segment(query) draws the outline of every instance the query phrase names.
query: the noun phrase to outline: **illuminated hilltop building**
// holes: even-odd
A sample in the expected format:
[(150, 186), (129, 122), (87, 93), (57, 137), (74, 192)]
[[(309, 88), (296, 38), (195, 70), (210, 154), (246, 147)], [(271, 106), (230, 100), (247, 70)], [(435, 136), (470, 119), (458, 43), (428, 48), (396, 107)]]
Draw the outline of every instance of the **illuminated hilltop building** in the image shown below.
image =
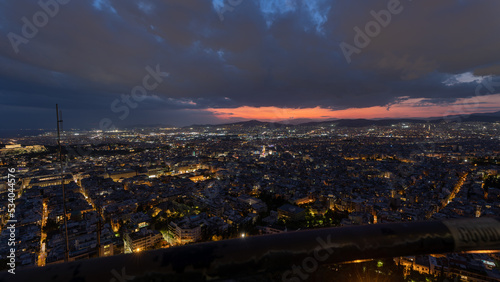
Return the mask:
[(263, 145), (261, 153), (261, 157), (267, 157), (268, 155), (272, 155), (273, 153), (273, 151), (272, 150), (266, 151), (266, 147), (267, 146)]

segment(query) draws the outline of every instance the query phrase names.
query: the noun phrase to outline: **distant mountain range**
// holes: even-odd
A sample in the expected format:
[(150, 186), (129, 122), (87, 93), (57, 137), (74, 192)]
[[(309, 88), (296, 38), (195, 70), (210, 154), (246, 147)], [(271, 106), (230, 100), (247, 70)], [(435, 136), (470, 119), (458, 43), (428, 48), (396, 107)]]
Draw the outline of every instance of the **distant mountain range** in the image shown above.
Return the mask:
[(133, 125), (125, 126), (122, 128), (129, 129), (143, 129), (160, 128), (169, 128), (174, 127), (176, 126), (165, 124), (135, 124)]
[[(356, 127), (379, 126), (389, 126), (401, 123), (407, 123), (420, 124), (425, 123), (429, 124), (444, 122), (485, 122), (489, 123), (500, 122), (500, 111), (492, 113), (483, 113), (467, 115), (454, 115), (442, 117), (422, 118), (388, 119), (333, 119), (327, 120), (295, 119), (285, 120), (278, 122), (269, 122), (253, 120), (222, 124), (189, 125), (182, 128), (212, 128), (223, 127), (244, 128), (261, 127), (265, 126), (271, 128), (300, 127), (307, 127), (328, 126), (333, 124), (338, 127)], [(0, 138), (16, 138), (24, 136), (34, 136), (46, 132), (54, 132), (54, 129), (46, 129), (44, 130), (0, 130)], [(124, 127), (126, 129), (135, 129), (156, 130), (162, 128), (173, 128), (173, 125), (161, 124), (137, 124)]]
[(264, 126), (278, 128), (283, 127), (306, 126), (312, 126), (310, 127), (334, 124), (339, 127), (354, 127), (377, 126), (390, 126), (394, 124), (405, 123), (439, 123), (444, 121), (451, 122), (487, 122), (489, 123), (500, 122), (500, 112), (496, 112), (492, 113), (483, 113), (467, 115), (453, 115), (441, 117), (421, 118), (389, 119), (337, 119), (318, 121), (312, 121), (300, 122), (305, 120), (288, 120), (280, 122), (269, 122), (254, 120), (223, 124), (219, 124), (215, 125), (211, 124), (187, 126), (183, 128), (219, 127), (225, 127), (229, 126), (234, 127), (249, 128), (259, 126)]

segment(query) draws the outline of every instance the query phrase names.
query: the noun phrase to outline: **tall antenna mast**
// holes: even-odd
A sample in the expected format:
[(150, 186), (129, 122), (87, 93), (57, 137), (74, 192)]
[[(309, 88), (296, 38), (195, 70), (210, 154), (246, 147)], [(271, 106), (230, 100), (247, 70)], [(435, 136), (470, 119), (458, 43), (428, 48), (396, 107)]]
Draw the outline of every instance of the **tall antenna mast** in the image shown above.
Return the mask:
[[(57, 139), (59, 151), (60, 170), (61, 178), (61, 182), (63, 197), (63, 205), (65, 232), (65, 241), (66, 245), (65, 250), (65, 262), (69, 262), (69, 244), (68, 239), (67, 218), (66, 202), (65, 191), (64, 182), (63, 161), (62, 150), (61, 146), (60, 133), (60, 124), (62, 125), (63, 120), (59, 118), (60, 112), (59, 114), (58, 104), (56, 104), (57, 127)], [(62, 118), (62, 114), (61, 112), (61, 116)]]
[(97, 229), (97, 257), (101, 257), (101, 241), (100, 243), (101, 235), (101, 227), (102, 229), (101, 222), (101, 210), (100, 205), (96, 205), (97, 207), (98, 216)]

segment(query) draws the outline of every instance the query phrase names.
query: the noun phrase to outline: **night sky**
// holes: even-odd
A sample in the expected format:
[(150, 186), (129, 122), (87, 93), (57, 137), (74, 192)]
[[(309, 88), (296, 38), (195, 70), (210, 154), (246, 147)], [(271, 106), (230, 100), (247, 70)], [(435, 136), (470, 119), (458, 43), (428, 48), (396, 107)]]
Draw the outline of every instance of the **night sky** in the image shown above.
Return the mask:
[(179, 126), (192, 124), (221, 123), (251, 119), (265, 120), (398, 117), (426, 117), (457, 113), (490, 112), (500, 111), (500, 0), (467, 1), (435, 0), (344, 1), (298, 0), (87, 0), (41, 0), (48, 6), (42, 7), (36, 1), (20, 0), (0, 0), (0, 29), (3, 38), (0, 45), (0, 114), (3, 129), (34, 128), (55, 128), (55, 103), (63, 110), (65, 128), (98, 128), (110, 123), (119, 126), (139, 124), (165, 124)]

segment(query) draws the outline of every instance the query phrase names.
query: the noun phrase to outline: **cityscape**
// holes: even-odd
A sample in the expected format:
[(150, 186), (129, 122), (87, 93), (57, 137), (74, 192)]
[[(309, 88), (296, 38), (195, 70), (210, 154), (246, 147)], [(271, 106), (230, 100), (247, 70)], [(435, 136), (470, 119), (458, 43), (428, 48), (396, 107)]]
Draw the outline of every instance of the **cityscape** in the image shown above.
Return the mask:
[[(54, 131), (32, 136), (2, 139), (2, 171), (6, 176), (10, 167), (16, 167), (16, 207), (18, 259), (17, 267), (44, 266), (65, 261), (64, 216), (66, 211), (70, 261), (97, 257), (140, 252), (202, 242), (296, 231), (302, 229), (431, 220), (441, 220), (465, 217), (494, 217), (500, 214), (500, 180), (498, 173), (500, 146), (500, 119), (496, 122), (422, 121), (384, 121), (387, 125), (360, 126), (353, 120), (351, 126), (342, 126), (343, 122), (336, 121), (293, 125), (252, 121), (221, 125), (174, 128), (139, 128), (103, 132), (99, 130), (64, 132), (61, 137), (65, 156), (63, 163), (66, 204), (64, 208), (56, 140)], [(492, 281), (500, 277), (496, 264), (500, 258), (498, 253), (478, 253), (401, 257), (381, 263), (387, 267), (374, 267), (380, 277), (399, 279), (404, 275), (413, 279), (462, 276)], [(8, 254), (8, 217), (9, 185), (2, 183), (2, 231), (0, 239), (2, 256)], [(340, 277), (346, 273), (328, 268), (331, 277)], [(396, 277), (397, 270), (388, 270), (400, 265), (400, 277)]]
[(363, 1), (319, 0), (0, 0), (0, 239), (0, 282), (50, 281), (57, 282), (208, 281), (254, 281), (417, 282), (500, 281), (500, 41), (500, 1), (429, 1), (395, 0)]

